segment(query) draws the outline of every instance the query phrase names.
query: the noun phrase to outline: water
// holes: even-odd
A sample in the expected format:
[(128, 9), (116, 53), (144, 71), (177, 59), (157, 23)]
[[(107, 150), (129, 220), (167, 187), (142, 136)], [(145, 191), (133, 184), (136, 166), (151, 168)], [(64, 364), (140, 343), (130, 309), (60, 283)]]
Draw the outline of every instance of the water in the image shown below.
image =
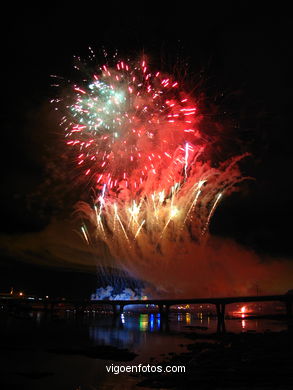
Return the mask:
[[(207, 334), (216, 332), (217, 326), (216, 318), (206, 316), (202, 313), (193, 313), (187, 312), (171, 314), (168, 326), (156, 313), (141, 314), (127, 313), (115, 319), (109, 314), (86, 313), (82, 316), (78, 316), (72, 312), (61, 312), (57, 315), (51, 316), (41, 312), (28, 313), (25, 318), (10, 317), (7, 313), (0, 312), (0, 324), (1, 328), (0, 341), (0, 388), (56, 390), (74, 389), (102, 389), (106, 390), (111, 388), (124, 389), (135, 388), (136, 379), (126, 375), (115, 375), (106, 373), (105, 365), (112, 364), (112, 360), (104, 360), (78, 355), (56, 353), (61, 349), (83, 349), (103, 345), (110, 345), (120, 348), (126, 348), (138, 354), (134, 361), (121, 363), (125, 365), (132, 364), (149, 363), (151, 357), (157, 361), (166, 357), (172, 352), (179, 353), (186, 350), (186, 345), (191, 342), (183, 333), (195, 333)], [(286, 329), (286, 322), (266, 319), (247, 319), (241, 318), (226, 320), (226, 330), (234, 332), (252, 331), (261, 332), (269, 330), (274, 331), (280, 331)]]

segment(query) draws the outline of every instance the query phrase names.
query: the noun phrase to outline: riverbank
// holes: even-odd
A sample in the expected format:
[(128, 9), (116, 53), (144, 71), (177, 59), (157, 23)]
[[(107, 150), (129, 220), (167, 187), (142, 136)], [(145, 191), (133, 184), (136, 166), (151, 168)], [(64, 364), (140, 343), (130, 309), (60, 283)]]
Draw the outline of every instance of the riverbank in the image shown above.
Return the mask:
[(292, 332), (282, 331), (284, 332), (267, 332), (259, 334), (247, 332), (238, 334), (214, 335), (185, 334), (193, 342), (188, 345), (188, 352), (169, 356), (164, 359), (163, 363), (156, 362), (156, 364), (169, 365), (182, 365), (186, 366), (186, 372), (181, 374), (150, 374), (139, 382), (138, 386), (153, 388), (196, 389), (218, 389), (253, 389), (257, 390), (278, 389), (293, 389), (293, 336)]
[[(138, 389), (137, 384), (150, 388), (209, 389), (242, 389), (251, 388), (253, 369), (260, 370), (260, 360), (264, 355), (264, 370), (268, 369), (271, 376), (280, 375), (280, 381), (268, 379), (272, 383), (271, 387), (260, 379), (255, 385), (263, 384), (263, 387), (253, 387), (257, 389), (279, 388), (284, 389), (293, 388), (283, 385), (284, 378), (290, 370), (285, 362), (293, 358), (286, 350), (292, 341), (287, 331), (288, 321), (259, 319), (242, 319), (226, 320), (226, 334), (220, 336), (216, 334), (217, 326), (217, 318), (200, 316), (194, 313), (170, 313), (168, 324), (154, 313), (146, 314), (126, 313), (122, 316), (84, 314), (80, 316), (71, 312), (49, 313), (33, 311), (23, 318), (12, 316), (8, 313), (0, 310), (1, 339), (0, 344), (0, 388), (10, 389), (47, 390), (82, 389), (80, 390)], [(163, 359), (167, 365), (186, 365), (186, 375), (174, 374), (168, 377), (164, 376), (134, 377), (127, 373), (119, 375), (107, 371), (106, 366), (117, 366), (159, 364)], [(265, 362), (266, 356), (280, 363), (280, 374), (273, 374), (270, 363)]]

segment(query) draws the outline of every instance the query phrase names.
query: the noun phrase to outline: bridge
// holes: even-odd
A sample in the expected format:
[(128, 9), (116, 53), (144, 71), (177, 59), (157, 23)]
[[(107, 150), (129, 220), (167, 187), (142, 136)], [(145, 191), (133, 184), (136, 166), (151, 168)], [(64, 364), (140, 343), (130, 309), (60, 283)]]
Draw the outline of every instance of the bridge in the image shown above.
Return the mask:
[(123, 313), (125, 307), (129, 305), (156, 305), (158, 308), (161, 316), (166, 320), (168, 316), (171, 307), (175, 305), (190, 304), (206, 304), (215, 305), (218, 322), (218, 332), (225, 332), (225, 309), (228, 304), (239, 303), (266, 302), (272, 302), (276, 301), (281, 302), (285, 305), (287, 317), (290, 321), (292, 318), (293, 294), (288, 293), (281, 295), (251, 296), (225, 297), (219, 298), (197, 298), (175, 299), (158, 299), (136, 300), (83, 300), (61, 299), (49, 299), (37, 300), (35, 301), (25, 297), (19, 297), (15, 298), (14, 296), (0, 297), (0, 304), (3, 304), (9, 307), (26, 303), (33, 305), (37, 303), (42, 305), (43, 309), (52, 311), (57, 308), (57, 305), (63, 304), (72, 305), (76, 310), (80, 311), (100, 305), (108, 305), (112, 306), (112, 310), (115, 316)]
[(114, 314), (118, 313), (122, 314), (126, 305), (156, 305), (159, 309), (161, 316), (167, 318), (170, 310), (170, 307), (175, 305), (190, 304), (206, 304), (215, 305), (218, 322), (218, 332), (225, 332), (225, 313), (226, 305), (234, 303), (270, 302), (276, 301), (281, 302), (285, 305), (286, 309), (287, 318), (292, 319), (292, 314), (293, 294), (287, 294), (283, 295), (252, 296), (227, 297), (219, 298), (202, 298), (180, 299), (159, 299), (137, 300), (122, 300), (108, 301), (104, 300), (96, 301), (90, 301), (94, 304), (112, 304)]

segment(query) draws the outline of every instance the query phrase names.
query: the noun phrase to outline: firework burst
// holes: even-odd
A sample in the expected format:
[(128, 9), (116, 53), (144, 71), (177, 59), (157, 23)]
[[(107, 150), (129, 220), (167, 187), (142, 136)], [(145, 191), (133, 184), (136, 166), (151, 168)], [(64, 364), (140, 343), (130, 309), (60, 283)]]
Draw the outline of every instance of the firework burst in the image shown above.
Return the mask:
[(202, 152), (203, 148), (201, 139), (197, 126), (199, 120), (196, 105), (188, 95), (180, 90), (177, 82), (159, 72), (150, 72), (145, 60), (133, 66), (122, 61), (118, 62), (114, 68), (110, 68), (104, 65), (82, 86), (73, 85), (74, 98), (70, 94), (67, 114), (61, 121), (65, 125), (67, 144), (76, 150), (77, 163), (94, 186), (101, 190), (105, 184), (108, 190), (117, 191), (124, 187), (136, 192), (144, 189), (145, 183), (150, 176), (158, 176), (172, 163), (174, 167), (169, 178), (169, 188), (173, 185), (177, 171), (184, 171), (186, 177), (189, 162)]
[(104, 242), (120, 266), (129, 271), (137, 268), (137, 264), (150, 265), (155, 255), (161, 258), (174, 258), (186, 242), (202, 243), (212, 216), (221, 199), (235, 188), (235, 184), (243, 180), (236, 163), (244, 156), (238, 157), (213, 167), (203, 156), (208, 141), (200, 125), (202, 119), (194, 99), (187, 94), (173, 78), (150, 70), (145, 59), (134, 65), (121, 60), (112, 67), (104, 65), (81, 85), (72, 85), (72, 92), (67, 99), (67, 114), (62, 118), (67, 144), (76, 152), (76, 164), (94, 188), (96, 195), (92, 204), (78, 202), (77, 209), (87, 223), (82, 223), (81, 232), (87, 244), (99, 246), (98, 242)]

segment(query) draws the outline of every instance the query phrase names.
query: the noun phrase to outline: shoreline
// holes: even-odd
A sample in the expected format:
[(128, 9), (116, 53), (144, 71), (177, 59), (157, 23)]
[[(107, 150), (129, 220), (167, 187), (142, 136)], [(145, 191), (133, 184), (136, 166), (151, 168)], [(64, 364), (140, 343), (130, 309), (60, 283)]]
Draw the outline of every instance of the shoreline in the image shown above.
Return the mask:
[(283, 389), (293, 389), (293, 332), (284, 331), (280, 332), (271, 332), (257, 333), (245, 332), (237, 334), (233, 333), (227, 333), (223, 335), (213, 334), (185, 334), (185, 337), (195, 342), (187, 345), (188, 352), (173, 355), (159, 364), (166, 365), (186, 365), (186, 374), (154, 374), (144, 375), (144, 379), (139, 382), (138, 386), (151, 388), (196, 389)]

